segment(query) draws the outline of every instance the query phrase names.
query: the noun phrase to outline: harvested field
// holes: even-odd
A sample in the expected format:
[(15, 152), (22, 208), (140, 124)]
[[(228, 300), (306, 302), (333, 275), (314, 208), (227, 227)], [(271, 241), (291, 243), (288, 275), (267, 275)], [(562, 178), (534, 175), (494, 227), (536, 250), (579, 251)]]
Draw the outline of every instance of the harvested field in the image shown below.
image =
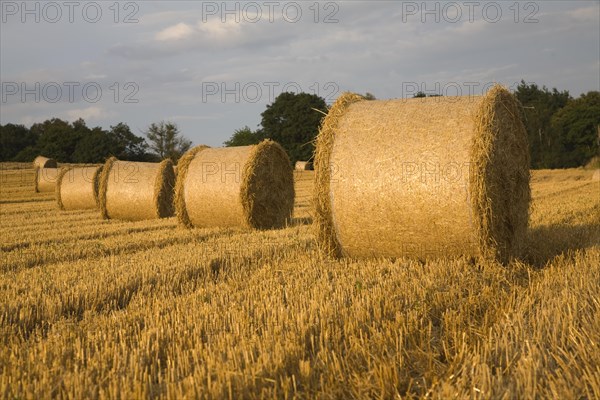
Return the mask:
[(336, 260), (323, 258), (316, 245), (312, 221), (313, 171), (294, 171), (296, 198), (293, 223), (283, 230), (245, 231), (233, 228), (186, 229), (179, 225), (175, 217), (142, 221), (103, 220), (98, 210), (56, 211), (55, 193), (33, 193), (33, 169), (0, 168), (0, 397), (9, 398), (235, 398), (600, 398), (600, 202), (597, 182), (591, 181), (593, 170), (532, 171), (532, 214), (523, 257), (505, 266), (492, 262), (479, 263), (465, 257), (421, 261), (408, 258), (358, 260), (351, 258)]

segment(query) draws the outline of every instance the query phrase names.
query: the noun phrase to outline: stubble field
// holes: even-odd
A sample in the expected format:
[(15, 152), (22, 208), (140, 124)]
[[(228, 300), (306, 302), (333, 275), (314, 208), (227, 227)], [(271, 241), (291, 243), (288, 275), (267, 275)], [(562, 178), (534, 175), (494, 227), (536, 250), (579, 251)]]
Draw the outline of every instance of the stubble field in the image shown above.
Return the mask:
[(77, 399), (188, 398), (523, 398), (599, 399), (600, 391), (600, 182), (592, 182), (590, 170), (534, 171), (532, 181), (533, 204), (526, 256), (510, 265), (479, 264), (467, 258), (426, 261), (403, 259), (361, 260), (328, 260), (317, 252), (311, 221), (312, 172), (296, 173), (297, 200), (294, 224), (283, 230), (244, 232), (231, 229), (185, 229), (178, 226), (175, 218), (142, 222), (104, 221), (98, 211), (58, 212), (53, 194), (33, 194), (33, 170), (14, 164), (2, 164), (0, 179), (0, 398), (15, 399), (67, 398)]

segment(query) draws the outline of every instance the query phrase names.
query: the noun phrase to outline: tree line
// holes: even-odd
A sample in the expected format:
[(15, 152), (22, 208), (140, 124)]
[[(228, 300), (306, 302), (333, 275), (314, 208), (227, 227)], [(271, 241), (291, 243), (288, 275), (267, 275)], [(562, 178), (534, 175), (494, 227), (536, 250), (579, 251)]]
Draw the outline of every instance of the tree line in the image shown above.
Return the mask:
[(71, 123), (58, 118), (53, 118), (43, 122), (34, 124), (29, 128), (22, 125), (12, 124), (0, 125), (0, 161), (30, 162), (39, 154), (67, 163), (103, 163), (109, 156), (114, 156), (122, 160), (135, 161), (158, 161), (170, 157), (175, 163), (182, 154), (191, 147), (192, 142), (183, 137), (176, 124), (169, 122), (152, 123), (144, 132), (145, 138), (134, 134), (128, 125), (121, 122), (107, 130), (98, 127), (90, 128), (81, 118)]
[(558, 91), (555, 87), (552, 90), (522, 81), (514, 93), (522, 105), (523, 114), (522, 118), (528, 134), (532, 168), (568, 168), (586, 165), (595, 157), (598, 163), (600, 145), (600, 91), (591, 91), (577, 98), (573, 98), (568, 91)]
[[(151, 161), (169, 158), (176, 162), (181, 155), (191, 147), (191, 142), (180, 133), (178, 127), (171, 122), (152, 123), (144, 133), (145, 138), (133, 134), (127, 124), (119, 123), (108, 130), (98, 128), (88, 128), (82, 118), (72, 123), (55, 118), (27, 127), (21, 125), (8, 124), (0, 127), (0, 161), (31, 161), (39, 153), (63, 162), (86, 163), (103, 162), (105, 158), (111, 155), (123, 160), (140, 161)], [(532, 168), (567, 168), (585, 165), (599, 156), (600, 140), (600, 91), (591, 91), (575, 99), (566, 91), (551, 90), (521, 81), (515, 91), (515, 95), (522, 105), (522, 118), (528, 134)], [(313, 159), (314, 143), (323, 117), (327, 114), (328, 106), (324, 99), (314, 94), (302, 93), (282, 93), (262, 112), (260, 125), (254, 130), (247, 126), (234, 131), (230, 139), (224, 142), (224, 146), (241, 146), (255, 144), (265, 139), (271, 139), (281, 144), (287, 152), (292, 162)], [(367, 92), (365, 98), (372, 100), (376, 97)], [(423, 97), (424, 93), (418, 93), (414, 97)]]

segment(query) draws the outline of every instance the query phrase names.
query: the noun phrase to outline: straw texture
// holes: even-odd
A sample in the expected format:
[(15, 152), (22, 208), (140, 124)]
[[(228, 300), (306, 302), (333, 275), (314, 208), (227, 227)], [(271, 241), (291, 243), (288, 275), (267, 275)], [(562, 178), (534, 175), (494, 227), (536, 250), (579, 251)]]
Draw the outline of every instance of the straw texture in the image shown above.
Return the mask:
[(98, 194), (99, 188), (99, 179), (102, 168), (101, 164), (93, 166), (78, 167), (72, 166), (61, 168), (57, 179), (56, 188), (56, 196), (57, 204), (60, 210), (68, 210), (91, 209), (98, 208), (99, 204)]
[(158, 163), (128, 162), (118, 160), (113, 157), (106, 161), (99, 179), (99, 200), (101, 213), (104, 219), (120, 219), (134, 221), (168, 217), (173, 215), (173, 190), (175, 179), (172, 162), (168, 159)]
[(235, 227), (259, 229), (266, 229), (282, 227), (291, 219), (294, 199), (293, 173), (289, 159), (281, 146), (271, 140), (266, 140), (257, 145), (222, 148), (196, 148), (192, 150), (193, 155), (186, 155), (179, 164), (179, 172), (176, 193), (176, 205), (178, 218), (183, 225), (198, 227)]
[(184, 186), (187, 176), (190, 164), (199, 152), (209, 148), (208, 146), (200, 145), (191, 149), (180, 158), (177, 165), (177, 171), (174, 201), (176, 214), (179, 222), (190, 229), (193, 225), (190, 219), (187, 211), (184, 193)]
[(58, 167), (57, 162), (53, 159), (48, 158), (40, 155), (40, 156), (36, 157), (33, 162), (33, 167), (34, 169), (41, 168), (56, 168)]
[(323, 122), (317, 141), (315, 165), (316, 174), (315, 197), (316, 214), (315, 221), (319, 246), (325, 253), (335, 256), (368, 257), (395, 257), (406, 256), (426, 259), (444, 256), (477, 256), (503, 262), (518, 254), (526, 232), (530, 199), (529, 178), (529, 156), (525, 130), (519, 118), (519, 104), (505, 88), (496, 85), (483, 97), (442, 97), (378, 101), (365, 101), (358, 95), (346, 93), (338, 99)]
[(34, 188), (35, 192), (54, 192), (56, 187), (59, 169), (55, 168), (35, 168)]

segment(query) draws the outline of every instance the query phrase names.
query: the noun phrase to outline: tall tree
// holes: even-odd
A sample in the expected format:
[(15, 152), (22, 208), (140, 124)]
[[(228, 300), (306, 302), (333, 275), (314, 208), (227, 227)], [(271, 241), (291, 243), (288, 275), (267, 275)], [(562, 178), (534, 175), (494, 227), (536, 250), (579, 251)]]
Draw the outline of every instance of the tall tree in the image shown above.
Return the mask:
[(113, 151), (115, 147), (115, 144), (111, 137), (107, 133), (107, 132), (98, 127), (84, 134), (78, 142), (72, 157), (72, 161), (78, 163), (99, 163), (104, 162), (107, 157), (114, 154)]
[(117, 125), (111, 126), (108, 135), (114, 146), (111, 153), (116, 157), (122, 160), (139, 161), (144, 161), (148, 159), (147, 151), (148, 149), (148, 145), (144, 139), (132, 133), (130, 127), (124, 123), (118, 123)]
[(560, 151), (558, 139), (552, 130), (551, 125), (552, 116), (559, 110), (564, 107), (571, 98), (568, 91), (564, 91), (560, 92), (555, 88), (551, 91), (544, 86), (540, 88), (535, 84), (527, 84), (523, 79), (514, 93), (523, 106), (523, 117), (529, 140), (531, 156), (531, 166), (534, 168), (548, 168), (556, 165), (556, 161), (560, 156)]
[(557, 158), (557, 164), (551, 167), (575, 167), (584, 165), (589, 162), (592, 157), (599, 155), (600, 128), (600, 92), (596, 91), (592, 91), (585, 94), (574, 100), (569, 101), (565, 106), (554, 114), (552, 118), (552, 128), (556, 135), (558, 142), (559, 155)]
[(266, 110), (262, 114), (261, 129), (258, 134), (261, 138), (269, 138), (278, 142), (285, 148), (292, 162), (311, 159), (314, 152), (314, 140), (318, 132), (321, 121), (328, 109), (325, 100), (317, 95), (305, 93), (281, 93), (272, 104), (268, 105)]
[(67, 121), (55, 118), (39, 123), (33, 124), (30, 130), (35, 134), (39, 136), (37, 147), (40, 153), (48, 157), (54, 158), (60, 162), (74, 162), (73, 155), (80, 139), (86, 134), (90, 132), (82, 119), (78, 120), (72, 125)]
[(179, 133), (179, 129), (175, 123), (162, 121), (158, 123), (152, 123), (145, 132), (146, 135), (149, 141), (149, 149), (153, 152), (161, 159), (170, 158), (173, 162), (177, 162), (180, 157), (191, 147), (192, 142)]

